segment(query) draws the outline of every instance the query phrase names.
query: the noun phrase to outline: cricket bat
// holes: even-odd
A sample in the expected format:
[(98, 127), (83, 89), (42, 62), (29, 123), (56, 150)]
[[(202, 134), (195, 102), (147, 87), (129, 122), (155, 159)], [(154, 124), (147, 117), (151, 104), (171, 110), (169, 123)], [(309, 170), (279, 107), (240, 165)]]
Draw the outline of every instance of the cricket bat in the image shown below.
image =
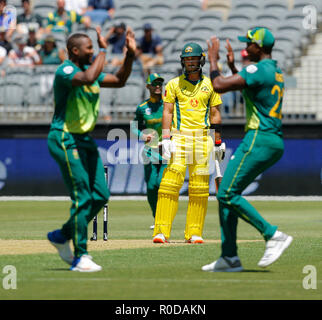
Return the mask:
[(216, 174), (215, 181), (216, 193), (218, 193), (219, 187), (222, 180), (222, 176), (220, 167), (219, 162), (216, 157), (215, 160), (215, 164)]

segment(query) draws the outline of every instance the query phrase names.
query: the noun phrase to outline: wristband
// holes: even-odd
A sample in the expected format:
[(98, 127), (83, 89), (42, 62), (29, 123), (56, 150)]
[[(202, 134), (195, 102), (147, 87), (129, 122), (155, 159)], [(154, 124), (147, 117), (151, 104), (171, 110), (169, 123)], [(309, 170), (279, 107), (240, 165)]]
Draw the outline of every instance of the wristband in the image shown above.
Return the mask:
[(221, 139), (219, 140), (215, 140), (215, 146), (220, 146), (222, 144), (222, 140)]
[(135, 53), (129, 53), (127, 50), (126, 57), (133, 58), (135, 57)]
[(210, 75), (211, 81), (215, 79), (216, 77), (220, 76), (220, 72), (217, 70), (213, 70), (215, 71), (211, 71)]
[(210, 129), (212, 129), (219, 133), (223, 132), (222, 131), (222, 125), (220, 124), (211, 124), (210, 127)]
[(107, 53), (107, 49), (103, 48), (100, 48), (99, 51), (102, 52)]
[(170, 139), (170, 135), (164, 135), (163, 134), (162, 139)]

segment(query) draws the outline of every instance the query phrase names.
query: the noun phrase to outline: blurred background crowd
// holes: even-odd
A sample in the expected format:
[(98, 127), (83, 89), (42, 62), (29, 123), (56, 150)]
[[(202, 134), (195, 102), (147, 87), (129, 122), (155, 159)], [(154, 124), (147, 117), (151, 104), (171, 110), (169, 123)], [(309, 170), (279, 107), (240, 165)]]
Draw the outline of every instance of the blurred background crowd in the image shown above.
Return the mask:
[[(94, 47), (97, 51), (95, 26), (100, 25), (109, 44), (106, 60), (106, 71), (114, 73), (119, 67), (124, 57), (126, 29), (131, 28), (135, 33), (138, 47), (132, 74), (125, 89), (117, 90), (102, 90), (100, 120), (122, 122), (132, 118), (137, 104), (146, 97), (145, 80), (148, 74), (155, 72), (162, 74), (166, 81), (176, 76), (181, 72), (180, 53), (185, 43), (193, 41), (199, 44), (207, 51), (206, 40), (215, 34), (221, 40), (220, 63), (222, 71), (226, 76), (230, 73), (226, 65), (225, 40), (229, 39), (234, 50), (236, 62), (239, 68), (248, 63), (244, 44), (238, 42), (237, 36), (246, 34), (247, 30), (255, 26), (269, 27), (276, 39), (273, 55), (286, 75), (286, 94), (284, 98), (284, 115), (285, 119), (316, 120), (322, 119), (320, 82), (322, 71), (321, 51), (322, 47), (322, 39), (320, 31), (322, 8), (322, 0), (259, 0), (255, 2), (250, 0), (167, 0), (161, 1), (151, 0), (0, 0), (0, 117), (2, 121), (49, 121), (53, 111), (52, 82), (54, 73), (58, 65), (67, 58), (66, 40), (72, 32), (86, 32), (94, 41)], [(243, 103), (240, 92), (223, 95), (223, 118), (236, 119), (244, 117)], [(205, 74), (209, 73), (209, 66), (207, 62), (203, 69)], [(312, 8), (311, 13), (304, 10), (308, 7)], [(304, 27), (304, 21), (308, 21), (308, 27)]]

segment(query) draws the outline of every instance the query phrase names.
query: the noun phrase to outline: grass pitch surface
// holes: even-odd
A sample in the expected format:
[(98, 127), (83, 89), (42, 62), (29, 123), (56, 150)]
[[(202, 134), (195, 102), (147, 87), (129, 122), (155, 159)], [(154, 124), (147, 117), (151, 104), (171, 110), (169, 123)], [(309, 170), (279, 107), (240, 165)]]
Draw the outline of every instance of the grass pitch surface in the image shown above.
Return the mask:
[[(245, 271), (240, 273), (209, 273), (201, 271), (201, 266), (217, 259), (220, 254), (220, 237), (217, 201), (210, 201), (204, 229), (205, 243), (201, 245), (183, 244), (187, 201), (181, 201), (178, 212), (173, 225), (170, 243), (165, 245), (153, 245), (152, 240), (152, 231), (148, 228), (153, 222), (147, 201), (111, 201), (109, 213), (109, 241), (102, 242), (102, 212), (99, 216), (98, 223), (99, 242), (89, 244), (89, 250), (95, 262), (103, 266), (103, 271), (87, 274), (69, 271), (67, 266), (46, 240), (47, 232), (60, 227), (69, 214), (70, 202), (15, 201), (17, 202), (0, 202), (0, 300), (28, 299), (63, 300), (74, 299), (107, 300), (277, 300), (291, 299), (314, 300), (322, 298), (322, 261), (321, 256), (322, 202), (267, 202), (253, 201), (252, 203), (270, 223), (278, 225), (280, 230), (294, 236), (294, 241), (277, 262), (265, 269), (256, 266), (264, 252), (265, 244), (260, 234), (248, 224), (240, 220), (238, 228), (239, 254)], [(7, 275), (3, 270), (8, 265), (13, 265), (17, 271), (17, 289), (3, 289), (3, 281)], [(303, 268), (308, 265), (314, 266), (316, 270), (316, 289), (305, 289), (303, 283), (312, 284), (312, 279), (304, 278), (311, 275), (303, 272)], [(92, 231), (92, 223), (89, 227), (89, 238)]]

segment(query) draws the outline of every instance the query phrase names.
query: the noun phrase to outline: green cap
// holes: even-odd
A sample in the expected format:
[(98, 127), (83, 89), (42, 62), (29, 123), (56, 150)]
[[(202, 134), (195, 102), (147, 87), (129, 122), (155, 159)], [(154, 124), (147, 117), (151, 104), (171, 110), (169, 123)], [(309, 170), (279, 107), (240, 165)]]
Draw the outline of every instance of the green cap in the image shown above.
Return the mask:
[(197, 57), (205, 56), (205, 54), (203, 51), (203, 50), (200, 45), (196, 43), (190, 42), (185, 45), (182, 50), (181, 56), (180, 56), (181, 58), (199, 56)]
[(256, 43), (261, 47), (273, 47), (275, 42), (275, 39), (272, 33), (266, 28), (257, 27), (251, 30), (248, 30), (246, 37), (242, 36), (238, 36), (239, 41), (244, 42), (252, 43)]
[(160, 81), (164, 82), (164, 78), (163, 78), (157, 73), (152, 73), (154, 74), (150, 74), (147, 79), (146, 82), (148, 84), (152, 84), (152, 82), (156, 80), (160, 80)]

